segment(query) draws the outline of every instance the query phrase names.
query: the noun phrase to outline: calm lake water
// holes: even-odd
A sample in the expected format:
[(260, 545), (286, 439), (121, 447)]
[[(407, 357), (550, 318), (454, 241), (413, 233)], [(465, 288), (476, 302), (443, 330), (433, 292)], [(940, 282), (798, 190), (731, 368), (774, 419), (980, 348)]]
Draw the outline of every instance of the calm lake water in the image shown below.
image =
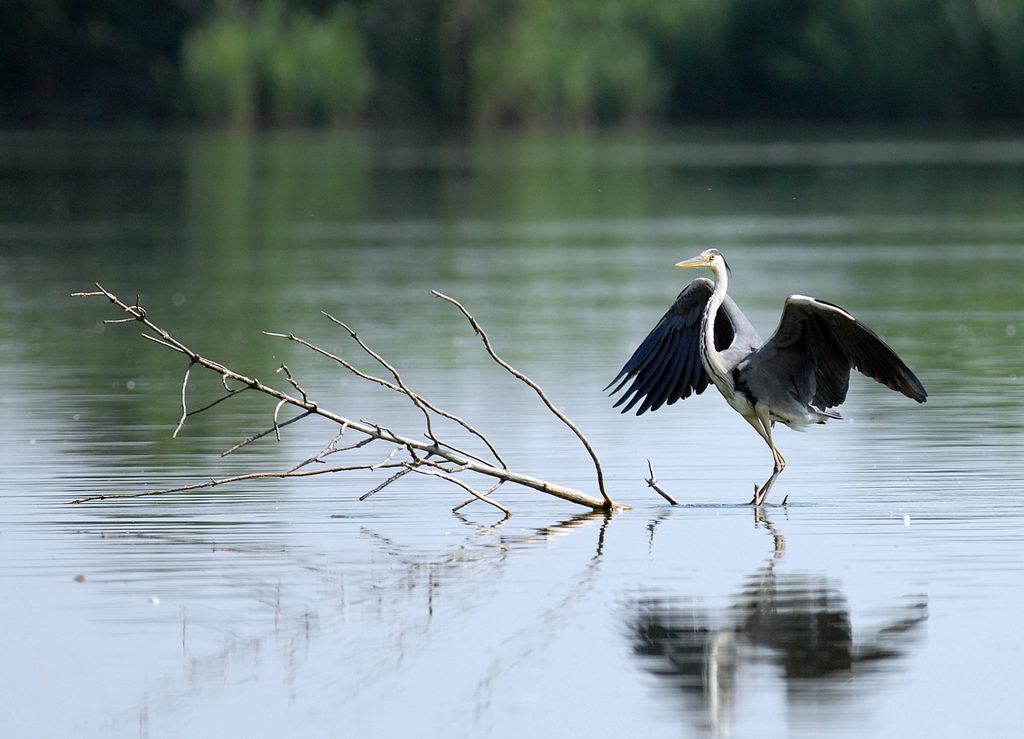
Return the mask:
[[(673, 133), (494, 137), (469, 140), (357, 133), (0, 134), (0, 454), (1, 736), (280, 736), (1019, 737), (1024, 591), (1024, 141), (1014, 138), (692, 130)], [(272, 422), (274, 402), (245, 394), (193, 419), (174, 441), (184, 361), (142, 338), (101, 300), (68, 298), (96, 282), (142, 302), (154, 320), (208, 356), (286, 389), (282, 361), (323, 406), (420, 436), (422, 420), (409, 404), (342, 374), (329, 361), (260, 331), (291, 331), (374, 369), (320, 310), (349, 322), (425, 396), (481, 426), (517, 470), (596, 493), (589, 458), (530, 392), (491, 363), (459, 314), (429, 294), (435, 288), (462, 299), (489, 331), (499, 353), (539, 382), (588, 435), (602, 457), (612, 495), (633, 508), (607, 519), (526, 489), (501, 488), (511, 519), (480, 503), (451, 514), (466, 493), (441, 480), (407, 477), (362, 503), (383, 473), (243, 482), (200, 493), (67, 505), (82, 494), (138, 492), (250, 471), (286, 469), (322, 448), (337, 430), (308, 420), (223, 459), (218, 453)], [(776, 439), (790, 464), (762, 512), (742, 505), (772, 467), (765, 445), (714, 391), (643, 417), (619, 415), (601, 390), (692, 275), (670, 266), (708, 246), (724, 250), (733, 269), (731, 292), (764, 336), (771, 333), (786, 295), (799, 291), (839, 303), (876, 328), (918, 373), (931, 395), (923, 407), (856, 375), (842, 420), (799, 434), (781, 428)], [(683, 506), (670, 507), (643, 484), (648, 458)], [(194, 373), (190, 404), (216, 398), (220, 381)], [(387, 452), (373, 444), (348, 459), (377, 462)]]

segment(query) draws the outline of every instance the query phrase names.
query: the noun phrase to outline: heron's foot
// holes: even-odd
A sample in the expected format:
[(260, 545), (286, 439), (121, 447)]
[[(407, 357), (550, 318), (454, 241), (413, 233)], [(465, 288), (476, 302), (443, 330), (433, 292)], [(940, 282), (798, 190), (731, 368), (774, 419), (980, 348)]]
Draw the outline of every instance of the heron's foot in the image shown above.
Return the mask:
[(764, 484), (759, 487), (755, 482), (754, 487), (754, 495), (749, 505), (759, 506), (763, 504), (775, 481), (783, 469), (776, 467), (772, 474)]

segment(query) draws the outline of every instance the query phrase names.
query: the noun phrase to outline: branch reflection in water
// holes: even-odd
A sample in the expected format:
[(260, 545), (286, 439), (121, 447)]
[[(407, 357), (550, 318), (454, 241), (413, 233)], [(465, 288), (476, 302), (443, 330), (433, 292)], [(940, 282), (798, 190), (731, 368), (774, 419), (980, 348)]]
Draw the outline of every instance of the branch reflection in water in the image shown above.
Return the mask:
[[(279, 542), (268, 544), (238, 542), (228, 545), (192, 535), (174, 533), (87, 531), (80, 532), (104, 545), (146, 546), (154, 555), (193, 550), (198, 554), (237, 557), (251, 564), (235, 573), (218, 599), (238, 598), (229, 610), (196, 599), (178, 611), (182, 664), (169, 666), (166, 673), (138, 693), (134, 706), (110, 718), (115, 724), (147, 726), (159, 716), (161, 721), (179, 711), (195, 695), (218, 695), (228, 687), (279, 672), (275, 662), (283, 660), (286, 692), (303, 689), (303, 673), (315, 673), (323, 667), (314, 663), (320, 650), (336, 656), (347, 669), (341, 678), (354, 699), (371, 685), (385, 683), (416, 653), (426, 650), (434, 633), (450, 625), (454, 613), (469, 610), (489, 588), (493, 588), (512, 555), (544, 547), (551, 539), (589, 528), (596, 536), (596, 551), (566, 584), (564, 597), (508, 639), (471, 689), (476, 720), (490, 706), (494, 682), (531, 655), (538, 634), (546, 644), (559, 632), (553, 625), (572, 626), (562, 611), (589, 592), (594, 585), (610, 515), (589, 512), (544, 527), (507, 532), (508, 516), (486, 525), (456, 512), (452, 515), (464, 532), (441, 551), (423, 551), (364, 524), (356, 529), (377, 562), (375, 566), (338, 560), (334, 554)], [(105, 581), (112, 595), (138, 587), (138, 572), (126, 572)], [(265, 578), (251, 563), (271, 558), (275, 564)], [(388, 643), (389, 649), (367, 658), (366, 643)], [(295, 576), (316, 588), (322, 597), (308, 598), (309, 588), (294, 582)], [(434, 625), (435, 609), (443, 603), (444, 624)], [(281, 571), (293, 573), (293, 583), (281, 582)]]
[[(910, 596), (893, 605), (890, 618), (867, 635), (855, 638), (848, 603), (836, 580), (821, 574), (778, 572), (785, 555), (785, 539), (761, 508), (755, 509), (755, 524), (771, 534), (774, 548), (767, 562), (751, 574), (728, 608), (705, 607), (685, 597), (662, 592), (646, 593), (627, 604), (626, 623), (632, 650), (671, 698), (682, 697), (685, 714), (705, 735), (728, 737), (740, 692), (763, 689), (764, 672), (753, 668), (769, 666), (784, 684), (787, 706), (821, 708), (835, 712), (837, 701), (863, 695), (868, 676), (894, 667), (918, 638), (921, 624), (927, 619), (927, 600), (923, 595)], [(653, 539), (658, 520), (649, 527)]]

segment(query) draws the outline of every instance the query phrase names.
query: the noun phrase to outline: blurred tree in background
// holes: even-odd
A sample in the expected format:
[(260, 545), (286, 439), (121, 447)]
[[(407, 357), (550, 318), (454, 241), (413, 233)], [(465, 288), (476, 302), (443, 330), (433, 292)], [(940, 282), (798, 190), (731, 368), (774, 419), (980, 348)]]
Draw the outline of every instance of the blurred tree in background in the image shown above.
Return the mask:
[(364, 109), (372, 85), (363, 42), (348, 7), (340, 6), (316, 18), (304, 9), (288, 9), (284, 3), (269, 1), (247, 11), (238, 6), (224, 5), (203, 24), (187, 32), (182, 52), (183, 87), (192, 103), (191, 112), (208, 122), (245, 126), (262, 121), (276, 124), (337, 123), (354, 120)]
[(0, 120), (20, 124), (181, 120), (233, 126), (368, 123), (452, 126), (581, 125), (765, 118), (811, 120), (1020, 120), (1024, 115), (1024, 0), (574, 0), (221, 0), (156, 0), (146, 3), (123, 0), (6, 0), (0, 4)]

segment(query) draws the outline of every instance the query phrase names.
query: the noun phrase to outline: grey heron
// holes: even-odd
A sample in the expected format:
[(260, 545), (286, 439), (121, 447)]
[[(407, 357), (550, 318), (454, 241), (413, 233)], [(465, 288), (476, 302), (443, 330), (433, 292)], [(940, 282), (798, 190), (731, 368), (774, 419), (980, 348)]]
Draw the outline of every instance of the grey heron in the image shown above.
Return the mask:
[(841, 417), (831, 409), (845, 402), (852, 368), (922, 404), (928, 395), (920, 381), (899, 357), (874, 331), (836, 304), (799, 294), (787, 297), (779, 325), (767, 342), (763, 342), (735, 302), (727, 295), (729, 268), (721, 252), (710, 248), (695, 257), (677, 263), (675, 267), (711, 269), (716, 282), (700, 276), (689, 283), (608, 386), (613, 396), (633, 381), (613, 406), (627, 412), (639, 403), (638, 415), (702, 392), (713, 383), (731, 407), (745, 419), (770, 447), (774, 461), (772, 476), (755, 491), (751, 504), (761, 505), (786, 463), (773, 441), (772, 428), (777, 421), (797, 430)]

